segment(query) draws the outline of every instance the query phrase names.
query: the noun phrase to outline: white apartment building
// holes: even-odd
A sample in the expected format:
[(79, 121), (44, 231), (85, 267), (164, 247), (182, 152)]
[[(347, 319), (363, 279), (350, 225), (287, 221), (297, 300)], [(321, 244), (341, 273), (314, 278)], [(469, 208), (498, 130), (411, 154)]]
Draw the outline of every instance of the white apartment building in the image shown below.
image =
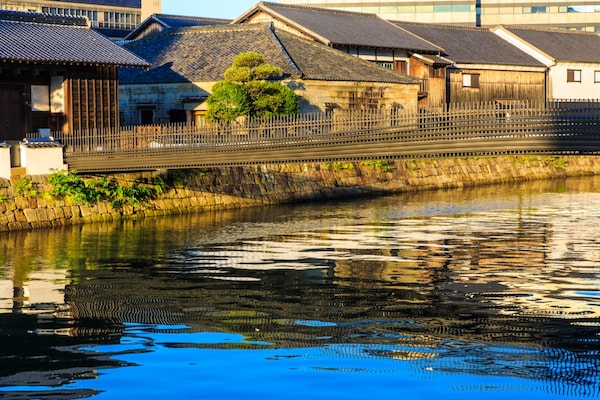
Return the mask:
[(471, 25), (476, 26), (518, 25), (552, 27), (590, 31), (600, 31), (600, 0), (463, 0), (435, 0), (427, 1), (405, 0), (279, 0), (276, 3), (308, 6), (377, 14), (384, 19), (402, 21), (430, 23)]
[(161, 13), (162, 7), (161, 0), (0, 0), (0, 10), (26, 11), (61, 15), (84, 16), (90, 19), (91, 27), (110, 37), (117, 38), (123, 37), (142, 22), (146, 18), (155, 13)]

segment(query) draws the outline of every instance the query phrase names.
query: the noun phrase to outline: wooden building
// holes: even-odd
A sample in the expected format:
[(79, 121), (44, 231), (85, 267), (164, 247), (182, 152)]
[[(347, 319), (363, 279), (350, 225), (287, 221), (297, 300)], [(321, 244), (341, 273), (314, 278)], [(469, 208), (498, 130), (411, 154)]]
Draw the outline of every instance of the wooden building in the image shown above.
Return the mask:
[(334, 10), (322, 8), (292, 5), (268, 2), (261, 2), (233, 21), (234, 24), (242, 24), (262, 22), (271, 22), (277, 28), (317, 42), (402, 73), (409, 73), (412, 54), (438, 55), (442, 52), (441, 48), (373, 14)]
[(153, 66), (147, 71), (130, 69), (122, 73), (120, 79), (120, 96), (123, 125), (143, 125), (185, 122), (200, 122), (207, 109), (206, 100), (211, 93), (213, 85), (221, 80), (237, 54), (251, 51), (264, 55), (267, 62), (281, 68), (283, 72), (281, 82), (294, 90), (301, 100), (301, 112), (317, 112), (368, 109), (396, 111), (400, 108), (416, 108), (420, 81), (403, 74), (390, 70), (316, 42), (276, 28), (270, 23), (258, 23), (204, 27), (196, 27), (166, 30), (126, 44), (125, 48), (150, 62)]
[(43, 130), (58, 131), (110, 127), (119, 125), (118, 74), (119, 67), (145, 68), (149, 65), (143, 60), (115, 44), (90, 28), (86, 18), (65, 17), (42, 14), (7, 11), (0, 11), (0, 141), (22, 140), (27, 133)]
[(503, 27), (499, 26), (492, 30), (497, 35), (515, 47), (521, 50), (537, 60), (547, 68), (546, 99), (551, 100), (595, 100), (600, 98), (600, 36), (596, 33), (544, 28)]
[[(449, 63), (446, 69), (435, 71), (436, 58), (419, 57), (425, 60), (423, 68), (411, 70), (410, 74), (432, 82), (437, 82), (438, 87), (430, 92), (441, 94), (439, 86), (443, 83), (446, 88), (444, 97), (430, 95), (423, 107), (434, 107), (444, 104), (487, 102), (513, 102), (523, 100), (541, 102), (545, 101), (546, 69), (545, 65), (524, 51), (502, 39), (488, 29), (403, 22), (396, 22), (398, 26), (444, 49), (441, 58)], [(412, 66), (419, 66), (416, 62)]]

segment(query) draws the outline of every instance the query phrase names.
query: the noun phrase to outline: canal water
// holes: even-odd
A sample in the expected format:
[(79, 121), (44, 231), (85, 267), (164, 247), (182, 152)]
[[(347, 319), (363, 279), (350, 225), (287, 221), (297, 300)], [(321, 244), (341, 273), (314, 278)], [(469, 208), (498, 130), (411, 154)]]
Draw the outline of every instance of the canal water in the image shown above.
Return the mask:
[(583, 399), (600, 397), (600, 177), (415, 193), (379, 198), (220, 212), (27, 232), (2, 233), (0, 237), (0, 398), (13, 399), (396, 399)]

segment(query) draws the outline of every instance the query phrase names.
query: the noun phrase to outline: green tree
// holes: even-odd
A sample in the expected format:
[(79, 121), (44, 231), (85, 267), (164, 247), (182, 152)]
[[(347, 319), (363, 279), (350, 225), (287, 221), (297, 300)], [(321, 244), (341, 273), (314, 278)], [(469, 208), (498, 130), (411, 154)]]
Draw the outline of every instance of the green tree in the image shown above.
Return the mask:
[(252, 117), (265, 118), (282, 115), (292, 115), (298, 113), (300, 108), (300, 102), (293, 90), (278, 81), (272, 80), (283, 75), (282, 69), (267, 63), (263, 55), (253, 52), (239, 53), (234, 59), (231, 67), (224, 72), (224, 80), (217, 82), (213, 88), (213, 93), (208, 99), (207, 120), (212, 121), (226, 120), (231, 121), (242, 115), (247, 115)]
[(213, 88), (213, 94), (207, 99), (208, 105), (207, 116), (208, 120), (233, 120), (241, 115), (245, 115), (250, 113), (250, 98), (242, 86), (226, 81), (220, 81), (215, 84)]

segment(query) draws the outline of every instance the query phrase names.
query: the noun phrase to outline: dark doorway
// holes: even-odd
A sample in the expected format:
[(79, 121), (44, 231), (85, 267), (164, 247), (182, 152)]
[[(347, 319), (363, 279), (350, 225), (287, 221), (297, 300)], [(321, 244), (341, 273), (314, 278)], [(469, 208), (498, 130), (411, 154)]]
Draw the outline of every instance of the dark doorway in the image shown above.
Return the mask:
[(22, 140), (25, 133), (25, 129), (23, 103), (23, 88), (16, 86), (0, 86), (0, 140)]

